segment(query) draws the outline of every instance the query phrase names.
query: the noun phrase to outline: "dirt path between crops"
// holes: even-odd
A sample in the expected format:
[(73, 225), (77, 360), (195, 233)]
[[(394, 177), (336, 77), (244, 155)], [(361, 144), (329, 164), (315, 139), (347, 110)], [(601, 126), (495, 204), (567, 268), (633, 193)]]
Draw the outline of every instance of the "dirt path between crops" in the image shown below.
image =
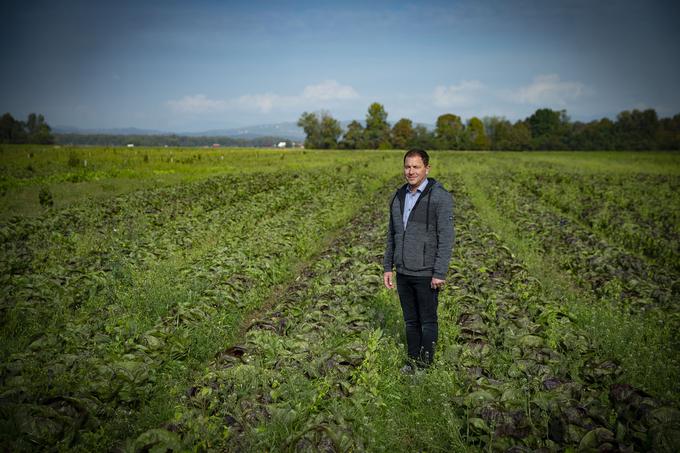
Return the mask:
[[(375, 217), (375, 221), (379, 223), (383, 220), (380, 216), (382, 211), (376, 206), (384, 207), (379, 202), (381, 198), (387, 199), (388, 195), (382, 197), (372, 196), (367, 204), (358, 209), (359, 214), (350, 219), (346, 225), (337, 228), (325, 236), (322, 242), (326, 245), (321, 250), (310, 257), (305, 261), (298, 264), (292, 274), (296, 276), (276, 286), (263, 304), (246, 315), (239, 325), (237, 338), (243, 337), (257, 319), (276, 307), (277, 303), (288, 293), (293, 292), (298, 288), (304, 286), (306, 281), (313, 277), (312, 265), (327, 251), (336, 247), (338, 243), (343, 241), (343, 234), (360, 226), (364, 229), (367, 225), (362, 225), (362, 218), (366, 216), (367, 209), (370, 213), (371, 217)], [(391, 180), (387, 186), (376, 193), (386, 194), (397, 187), (398, 180)]]

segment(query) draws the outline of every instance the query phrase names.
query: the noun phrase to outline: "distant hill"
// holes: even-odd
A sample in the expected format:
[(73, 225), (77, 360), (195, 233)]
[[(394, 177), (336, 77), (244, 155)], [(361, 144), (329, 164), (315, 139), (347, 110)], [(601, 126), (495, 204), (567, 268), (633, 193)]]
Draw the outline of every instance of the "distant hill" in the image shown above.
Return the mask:
[(253, 138), (269, 136), (284, 137), (296, 141), (303, 141), (305, 137), (304, 131), (294, 122), (284, 122), (272, 124), (256, 125), (238, 128), (226, 129), (210, 130), (202, 132), (193, 132), (180, 135), (197, 136), (225, 136), (237, 138), (251, 139)]
[(52, 129), (54, 133), (63, 134), (75, 134), (92, 135), (96, 134), (115, 135), (168, 135), (173, 134), (170, 132), (157, 130), (134, 128), (136, 127), (120, 128), (95, 128), (87, 129), (69, 126), (57, 126)]
[[(179, 134), (179, 135), (196, 136), (228, 136), (228, 137), (249, 139), (263, 137), (283, 137), (291, 140), (301, 142), (307, 137), (302, 128), (298, 127), (296, 122), (282, 122), (280, 123), (256, 125), (238, 128), (211, 130), (203, 132), (192, 132)], [(340, 121), (341, 126), (345, 131), (351, 120)], [(421, 123), (416, 123), (413, 125), (422, 125), (430, 130), (434, 129), (434, 125)], [(359, 121), (363, 124), (365, 122)]]
[(303, 141), (305, 137), (304, 131), (297, 126), (295, 122), (284, 122), (280, 123), (248, 126), (247, 127), (224, 129), (218, 129), (195, 132), (177, 132), (135, 128), (136, 127), (122, 128), (98, 128), (86, 129), (69, 126), (58, 126), (53, 128), (53, 131), (58, 134), (107, 135), (126, 135), (130, 136), (151, 135), (173, 135), (191, 137), (229, 137), (248, 140), (264, 137), (279, 137), (290, 140), (297, 141)]
[[(52, 129), (57, 134), (71, 136), (75, 134), (88, 135), (110, 135), (133, 136), (161, 135), (165, 136), (174, 135), (182, 137), (229, 137), (234, 139), (249, 140), (259, 139), (267, 137), (274, 137), (299, 142), (303, 142), (307, 135), (294, 121), (269, 124), (255, 125), (245, 127), (224, 129), (216, 129), (197, 132), (175, 132), (131, 127), (127, 128), (113, 128), (109, 129), (101, 128), (85, 129), (68, 126), (57, 126)], [(346, 130), (350, 120), (340, 121), (342, 129)], [(435, 125), (416, 123), (416, 125), (422, 125), (431, 130)]]

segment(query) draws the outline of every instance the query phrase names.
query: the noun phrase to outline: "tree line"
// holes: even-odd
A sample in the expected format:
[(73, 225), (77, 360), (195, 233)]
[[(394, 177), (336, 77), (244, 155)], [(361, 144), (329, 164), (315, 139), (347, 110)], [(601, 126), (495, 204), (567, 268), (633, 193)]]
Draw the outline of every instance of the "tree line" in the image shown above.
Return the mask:
[[(439, 115), (433, 131), (404, 117), (390, 125), (384, 106), (377, 102), (370, 105), (363, 124), (356, 120), (350, 122), (346, 130), (327, 112), (303, 112), (297, 123), (306, 133), (305, 147), (319, 149), (405, 149), (410, 148), (468, 150), (680, 150), (680, 114), (667, 118), (659, 118), (655, 109), (624, 111), (618, 114), (615, 121), (605, 118), (588, 122), (571, 121), (565, 110), (539, 109), (527, 118), (513, 122), (498, 116), (479, 118), (473, 117), (464, 122), (460, 116), (450, 113)], [(26, 121), (17, 121), (8, 112), (0, 118), (0, 143), (64, 144), (106, 146), (124, 146), (129, 143), (141, 146), (210, 146), (216, 142), (223, 146), (250, 147), (269, 147), (285, 141), (290, 147), (291, 141), (280, 137), (262, 137), (247, 139), (219, 136), (211, 137), (168, 135), (125, 135), (103, 134), (53, 134), (43, 115), (30, 113)]]
[(54, 137), (52, 134), (50, 126), (46, 123), (43, 115), (33, 113), (29, 114), (26, 121), (19, 121), (14, 118), (9, 113), (5, 113), (0, 119), (0, 143), (14, 143), (21, 144), (25, 143), (38, 144), (50, 144), (54, 143)]
[(680, 114), (667, 118), (659, 118), (654, 109), (625, 111), (618, 114), (615, 122), (606, 118), (589, 122), (571, 121), (565, 110), (537, 109), (530, 117), (513, 122), (498, 116), (479, 118), (473, 117), (463, 122), (460, 116), (450, 113), (438, 116), (434, 130), (430, 131), (423, 125), (414, 124), (410, 119), (402, 118), (392, 125), (387, 120), (388, 115), (381, 103), (374, 103), (369, 106), (364, 125), (354, 119), (344, 131), (339, 122), (326, 111), (302, 113), (297, 123), (306, 133), (305, 147), (317, 149), (407, 149), (411, 148), (459, 150), (674, 150), (680, 149)]

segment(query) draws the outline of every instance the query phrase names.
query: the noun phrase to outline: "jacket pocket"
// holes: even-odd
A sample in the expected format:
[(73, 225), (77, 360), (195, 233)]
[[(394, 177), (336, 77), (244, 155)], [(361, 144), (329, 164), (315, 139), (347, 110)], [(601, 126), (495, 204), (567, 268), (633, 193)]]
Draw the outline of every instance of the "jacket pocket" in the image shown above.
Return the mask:
[(436, 254), (436, 238), (429, 235), (423, 245), (422, 266), (425, 268), (433, 268)]
[(424, 248), (426, 245), (426, 241), (424, 237), (420, 236), (414, 237), (411, 235), (405, 235), (404, 240), (405, 241), (402, 259), (405, 267), (409, 270), (416, 271), (425, 270), (427, 266), (424, 260)]

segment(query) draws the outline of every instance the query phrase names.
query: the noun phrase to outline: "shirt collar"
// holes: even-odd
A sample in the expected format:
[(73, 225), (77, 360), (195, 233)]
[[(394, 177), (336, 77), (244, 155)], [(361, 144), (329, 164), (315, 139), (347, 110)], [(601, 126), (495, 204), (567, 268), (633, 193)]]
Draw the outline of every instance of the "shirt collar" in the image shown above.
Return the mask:
[[(421, 184), (418, 187), (416, 191), (416, 193), (422, 193), (425, 189), (428, 183), (428, 178), (425, 178)], [(407, 185), (407, 193), (414, 195), (413, 191), (412, 193), (409, 187)]]

